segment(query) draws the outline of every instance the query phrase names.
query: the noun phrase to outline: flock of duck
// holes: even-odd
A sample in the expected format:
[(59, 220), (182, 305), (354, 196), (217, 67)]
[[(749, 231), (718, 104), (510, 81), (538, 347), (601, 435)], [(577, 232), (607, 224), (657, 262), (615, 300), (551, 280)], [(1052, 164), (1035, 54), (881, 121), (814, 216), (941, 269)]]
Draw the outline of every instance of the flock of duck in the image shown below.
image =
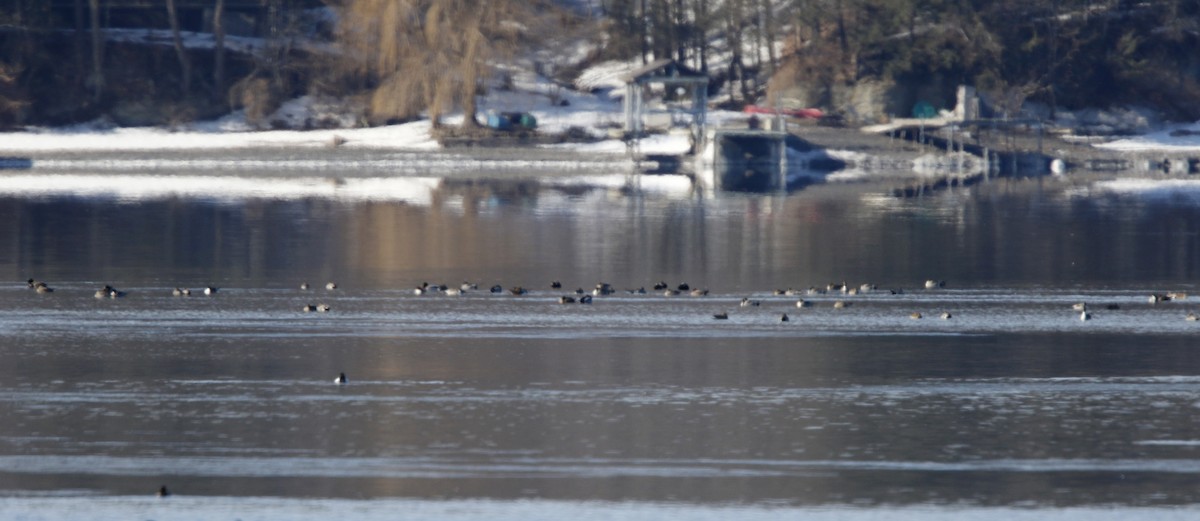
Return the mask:
[[(880, 291), (873, 283), (854, 286), (843, 283), (829, 283), (823, 288), (814, 286), (804, 289), (777, 289), (772, 293), (776, 296), (823, 296), (832, 294), (850, 296)], [(600, 282), (589, 292), (581, 287), (557, 298), (558, 304), (592, 304), (595, 296), (605, 296), (617, 293), (616, 289), (609, 283)], [(456, 287), (425, 282), (413, 289), (415, 296), (431, 295), (460, 296), (480, 289), (477, 283), (466, 282)], [(652, 286), (653, 291), (664, 296), (688, 295), (694, 297), (703, 297), (710, 294), (707, 288), (694, 288), (685, 282), (672, 287), (663, 280)], [(1186, 300), (1188, 296), (1184, 292), (1152, 293), (1147, 300), (1150, 304)], [(486, 290), (492, 294), (528, 295), (531, 291), (521, 286), (506, 287), (496, 284)], [(98, 299), (125, 297), (126, 293), (106, 284), (93, 294)], [(40, 295), (55, 292), (47, 283), (30, 278), (27, 282), (28, 287)], [(1090, 321), (1093, 317), (1092, 311), (1085, 302), (1072, 304), (1072, 310), (1078, 312), (1080, 321)], [(327, 303), (302, 305), (301, 312), (329, 312), (332, 308)], [(930, 279), (925, 281), (923, 286), (927, 291), (946, 287), (944, 281)], [(192, 289), (176, 287), (171, 292), (175, 297), (187, 297), (193, 294)], [(759, 307), (763, 302), (745, 297), (739, 303), (739, 307)], [(843, 309), (852, 305), (851, 301), (839, 299), (832, 302), (833, 309)], [(646, 295), (650, 293), (644, 287), (624, 290), (629, 295)], [(796, 308), (808, 308), (814, 305), (813, 301), (800, 298), (795, 303)], [(218, 292), (218, 288), (209, 286), (197, 291), (211, 297)], [(711, 315), (716, 321), (729, 319), (728, 311)], [(1200, 321), (1200, 315), (1190, 311), (1184, 318), (1188, 321)], [(937, 316), (944, 320), (953, 319), (953, 313), (944, 310)], [(550, 283), (551, 290), (560, 290), (564, 287), (558, 280)], [(325, 290), (335, 291), (339, 286), (332, 281), (325, 284)], [(911, 312), (908, 317), (915, 320), (923, 319), (924, 315), (919, 312)], [(1120, 310), (1119, 304), (1105, 304), (1105, 310)], [(304, 292), (312, 288), (305, 281), (298, 288)], [(882, 290), (892, 294), (902, 294), (904, 290)], [(778, 318), (784, 322), (789, 321), (789, 316), (785, 313)]]

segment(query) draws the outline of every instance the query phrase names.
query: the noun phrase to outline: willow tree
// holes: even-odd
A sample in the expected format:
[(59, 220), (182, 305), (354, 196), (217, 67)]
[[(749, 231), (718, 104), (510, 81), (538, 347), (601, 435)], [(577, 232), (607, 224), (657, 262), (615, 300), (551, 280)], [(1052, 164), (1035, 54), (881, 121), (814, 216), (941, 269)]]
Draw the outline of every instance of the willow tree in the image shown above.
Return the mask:
[(354, 72), (364, 75), (373, 87), (370, 108), (375, 119), (408, 118), (425, 111), (435, 126), (440, 124), (441, 116), (456, 107), (464, 111), (464, 127), (476, 126), (477, 94), (493, 76), (495, 66), (514, 57), (521, 48), (534, 40), (552, 7), (547, 0), (347, 0), (343, 6), (338, 29), (339, 40), (353, 59)]

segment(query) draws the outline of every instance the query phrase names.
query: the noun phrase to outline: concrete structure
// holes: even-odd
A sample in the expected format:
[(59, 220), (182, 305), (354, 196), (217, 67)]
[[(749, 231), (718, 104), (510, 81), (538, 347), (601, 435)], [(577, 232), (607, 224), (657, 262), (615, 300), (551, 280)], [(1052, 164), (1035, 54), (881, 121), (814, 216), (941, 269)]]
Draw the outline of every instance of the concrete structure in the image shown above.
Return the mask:
[(767, 192), (787, 190), (787, 132), (753, 129), (719, 129), (711, 132), (705, 141), (708, 145), (704, 150), (701, 163), (697, 169), (697, 178), (708, 189), (719, 191)]

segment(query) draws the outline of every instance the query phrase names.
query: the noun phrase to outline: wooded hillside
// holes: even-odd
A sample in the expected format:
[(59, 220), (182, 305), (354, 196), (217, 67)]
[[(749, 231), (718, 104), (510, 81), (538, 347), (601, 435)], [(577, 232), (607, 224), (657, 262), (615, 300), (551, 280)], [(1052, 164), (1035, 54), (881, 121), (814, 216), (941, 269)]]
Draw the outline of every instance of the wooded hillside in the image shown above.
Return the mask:
[(314, 91), (354, 101), (374, 123), (472, 108), (476, 97), (490, 85), (496, 65), (540, 52), (562, 53), (563, 36), (592, 38), (594, 52), (569, 72), (603, 60), (642, 62), (669, 56), (711, 75), (714, 98), (731, 105), (768, 100), (857, 113), (868, 111), (900, 115), (917, 100), (948, 106), (956, 84), (976, 85), (997, 112), (1012, 112), (1029, 99), (1060, 108), (1148, 104), (1177, 119), (1200, 119), (1200, 0), (603, 0), (0, 0), (0, 126), (72, 123), (107, 115), (119, 124), (172, 124), (245, 108), (251, 119), (264, 116), (285, 99)]

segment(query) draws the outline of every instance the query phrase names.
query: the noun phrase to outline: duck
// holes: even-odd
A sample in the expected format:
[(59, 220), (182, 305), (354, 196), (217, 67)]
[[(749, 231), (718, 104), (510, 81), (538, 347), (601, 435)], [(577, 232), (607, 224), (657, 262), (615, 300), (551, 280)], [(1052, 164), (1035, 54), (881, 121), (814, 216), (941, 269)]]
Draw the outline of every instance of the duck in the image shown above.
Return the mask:
[(952, 314), (949, 312), (944, 312), (939, 316), (944, 320), (948, 320), (952, 318)]
[(1149, 304), (1156, 304), (1162, 302), (1170, 301), (1172, 297), (1162, 294), (1152, 294), (1148, 299)]
[(334, 383), (341, 385), (343, 385), (347, 383), (347, 378), (344, 372), (342, 372), (334, 379)]
[(1081, 311), (1079, 317), (1081, 321), (1087, 321), (1091, 319), (1092, 317), (1091, 313), (1086, 311)]
[(516, 286), (509, 289), (510, 294), (517, 296), (523, 295), (527, 294), (527, 290), (520, 286)]
[(924, 285), (925, 289), (932, 289), (941, 288), (945, 286), (945, 282), (943, 281), (930, 279), (925, 281)]
[(833, 302), (833, 308), (836, 309), (842, 309), (849, 306), (851, 304), (850, 303), (840, 300)]
[(170, 496), (171, 494), (167, 487), (163, 485), (159, 487), (155, 495), (160, 498), (164, 498)]
[(414, 288), (413, 293), (418, 296), (423, 295), (431, 291), (428, 283), (424, 281), (421, 285)]
[(447, 288), (442, 292), (447, 296), (461, 296), (465, 291), (458, 288)]
[(653, 290), (658, 291), (666, 290), (669, 286), (668, 285), (665, 281), (661, 281), (659, 282), (654, 284), (653, 289)]
[(578, 288), (573, 292), (577, 295), (585, 295), (586, 292), (581, 288)]
[(869, 283), (861, 284), (859, 288), (860, 292), (869, 292), (874, 291), (878, 288), (875, 284)]
[(218, 290), (218, 288), (212, 287), (206, 287), (203, 289), (203, 293), (210, 296), (216, 294)]
[(1121, 305), (1113, 303), (1109, 303), (1111, 304), (1107, 304), (1103, 307), (1107, 310), (1119, 310)]
[(597, 283), (592, 292), (592, 294), (598, 296), (611, 295), (614, 291), (612, 287), (609, 283), (605, 283)]
[(125, 296), (127, 294), (125, 292), (117, 290), (110, 285), (105, 285), (102, 289), (97, 291), (95, 296), (98, 298), (120, 298)]
[(335, 282), (331, 281), (325, 285), (326, 290), (331, 290), (329, 291), (335, 290), (339, 287), (338, 286)]
[(811, 307), (812, 303), (803, 299), (801, 299), (796, 302), (795, 306), (798, 308), (804, 308)]
[(561, 289), (562, 285), (560, 281), (555, 280), (551, 282), (551, 285), (550, 285), (552, 289)]
[(574, 297), (566, 296), (560, 296), (558, 302), (560, 304), (572, 304), (576, 302), (576, 300)]
[(680, 290), (667, 289), (663, 291), (663, 296), (667, 296), (667, 297), (680, 295)]
[(309, 290), (310, 289), (310, 285), (306, 282), (302, 282), (299, 287), (300, 290), (305, 291)]
[(327, 304), (318, 304), (316, 307), (316, 311), (324, 313), (330, 311), (331, 307)]
[(788, 289), (784, 291), (784, 295), (787, 296), (798, 296), (802, 295), (805, 291), (789, 288)]
[(690, 295), (694, 297), (706, 296), (710, 293), (708, 289), (701, 289), (697, 288), (690, 291)]
[(817, 295), (821, 295), (826, 293), (825, 291), (819, 288), (813, 286), (805, 289), (805, 294), (810, 296)]
[(45, 282), (40, 281), (30, 278), (27, 282), (29, 288), (35, 290), (36, 292), (41, 294), (53, 292), (53, 289), (48, 286)]
[(1169, 292), (1165, 295), (1172, 300), (1186, 300), (1188, 296), (1187, 293), (1181, 292)]
[(909, 316), (910, 319), (918, 320), (923, 318), (922, 314), (919, 312), (911, 312)]
[(314, 312), (317, 310), (317, 306), (311, 304), (307, 304), (307, 305), (302, 306), (302, 311), (307, 313), (310, 312)]
[(640, 287), (636, 289), (631, 289), (627, 290), (627, 293), (633, 295), (644, 295), (647, 293), (644, 287)]
[(730, 317), (729, 316), (727, 312), (720, 312), (722, 313), (717, 313), (712, 315), (714, 319), (719, 320), (726, 320)]
[(1077, 311), (1086, 311), (1087, 307), (1086, 303), (1082, 302), (1080, 302), (1072, 305), (1072, 310)]
[(783, 314), (781, 314), (780, 319), (781, 322), (788, 322), (789, 320), (789, 316), (785, 313)]
[(490, 293), (497, 294), (502, 293), (504, 290), (502, 286), (498, 284), (496, 284), (489, 288)]
[(478, 285), (475, 283), (471, 283), (467, 281), (464, 281), (459, 288), (461, 292), (473, 291), (478, 290)]
[(685, 291), (689, 291), (690, 287), (688, 283), (684, 282), (684, 283), (679, 284), (676, 289), (682, 292)]
[(586, 295), (582, 296), (578, 299), (580, 304), (592, 304), (593, 302), (593, 297), (590, 295)]
[(745, 297), (741, 300), (740, 305), (742, 307), (757, 307), (761, 305), (761, 302), (757, 300), (751, 300), (747, 297)]
[(191, 290), (186, 288), (181, 288), (175, 287), (172, 292), (172, 295), (177, 297), (190, 296), (191, 294)]
[(1192, 312), (1186, 315), (1185, 320), (1194, 322), (1200, 320), (1200, 316), (1199, 318), (1196, 313)]

